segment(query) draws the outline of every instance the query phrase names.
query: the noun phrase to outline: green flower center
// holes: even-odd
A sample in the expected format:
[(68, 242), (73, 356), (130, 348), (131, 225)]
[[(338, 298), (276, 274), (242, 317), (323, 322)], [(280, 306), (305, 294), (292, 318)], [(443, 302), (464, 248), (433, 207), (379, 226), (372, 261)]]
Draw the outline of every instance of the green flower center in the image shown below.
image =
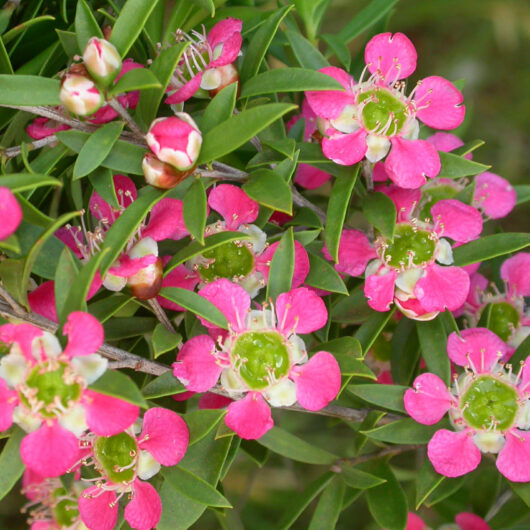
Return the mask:
[[(57, 502), (53, 507), (53, 514), (56, 522), (62, 527), (70, 527), (75, 522), (79, 515), (78, 505), (76, 501), (70, 498), (65, 498)], [(67, 491), (63, 488), (59, 488), (53, 492), (53, 498), (56, 499), (68, 496)]]
[[(73, 382), (73, 375), (69, 366), (65, 363), (52, 361), (53, 365), (49, 361), (38, 365), (31, 371), (25, 382), (25, 387), (29, 389), (29, 393), (20, 392), (20, 400), (29, 408), (33, 408), (30, 402), (35, 399), (42, 404), (39, 410), (43, 417), (50, 418), (56, 417), (62, 414), (61, 410), (54, 405), (58, 401), (62, 407), (67, 408), (69, 403), (78, 401), (81, 395), (81, 385), (77, 383)], [(35, 398), (31, 399), (30, 394), (34, 394)], [(56, 365), (58, 365), (57, 369), (50, 369)]]
[(494, 422), (498, 430), (503, 431), (511, 427), (515, 420), (518, 409), (518, 395), (515, 389), (510, 385), (490, 376), (480, 376), (461, 397), (460, 406), (464, 409), (463, 416), (468, 425), (477, 429), (488, 428)]
[(198, 271), (203, 281), (210, 282), (220, 278), (225, 278), (229, 279), (246, 277), (253, 270), (254, 264), (254, 257), (251, 251), (244, 245), (237, 246), (234, 242), (229, 242), (202, 253), (202, 256), (210, 261), (209, 266), (199, 265)]
[(410, 261), (414, 265), (422, 265), (432, 260), (436, 246), (435, 242), (431, 237), (431, 233), (425, 230), (416, 229), (411, 225), (407, 223), (397, 224), (393, 241), (386, 240), (387, 247), (384, 251), (384, 257), (386, 262), (393, 267), (399, 269), (403, 266), (408, 267)]
[(289, 354), (283, 338), (277, 331), (251, 331), (243, 334), (236, 340), (231, 355), (233, 364), (239, 368), (239, 373), (242, 378), (251, 389), (260, 390), (270, 386), (272, 373), (275, 379), (279, 379), (287, 375), (290, 367)]
[(366, 129), (375, 133), (390, 136), (397, 134), (402, 128), (406, 121), (407, 117), (407, 107), (387, 90), (383, 89), (375, 89), (359, 94), (358, 99), (358, 103), (369, 100), (365, 105), (362, 111), (362, 119)]
[(503, 341), (508, 341), (512, 335), (515, 328), (519, 327), (520, 317), (518, 311), (510, 304), (506, 302), (500, 302), (496, 303), (493, 303), (491, 308), (489, 329), (498, 335)]
[(426, 201), (420, 213), (419, 217), (422, 221), (427, 218), (432, 219), (431, 213), (431, 209), (435, 204), (441, 200), (450, 199), (455, 197), (459, 191), (458, 189), (450, 185), (443, 184), (441, 185), (430, 187), (424, 191), (422, 191), (422, 198)]
[(99, 465), (103, 470), (108, 479), (114, 483), (130, 482), (135, 477), (136, 459), (138, 451), (136, 440), (127, 433), (124, 432), (110, 437), (98, 437), (94, 446), (94, 452)]

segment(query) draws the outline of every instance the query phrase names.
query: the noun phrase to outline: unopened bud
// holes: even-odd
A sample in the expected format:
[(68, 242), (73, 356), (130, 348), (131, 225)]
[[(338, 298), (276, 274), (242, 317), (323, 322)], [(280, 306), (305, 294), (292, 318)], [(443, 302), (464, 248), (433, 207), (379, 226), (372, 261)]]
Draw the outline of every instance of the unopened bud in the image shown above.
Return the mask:
[[(158, 257), (157, 261), (141, 269), (135, 274), (128, 277), (127, 282), (133, 296), (141, 300), (147, 300), (155, 297), (162, 287), (163, 275), (163, 261)], [(139, 241), (129, 252), (129, 257), (134, 258), (139, 258), (150, 255), (158, 256), (158, 249), (156, 241), (150, 237), (146, 237)]]
[(97, 88), (92, 80), (85, 76), (74, 74), (67, 74), (63, 79), (59, 96), (62, 103), (68, 110), (77, 115), (82, 116), (91, 115), (100, 108), (104, 101), (103, 95)]
[(189, 114), (185, 113), (177, 113), (176, 116), (156, 119), (151, 125), (146, 137), (147, 144), (158, 159), (169, 164), (180, 171), (185, 171), (192, 170), (195, 166), (199, 155), (202, 142), (202, 136), (198, 127)]
[(83, 60), (91, 76), (102, 85), (107, 86), (114, 80), (121, 70), (122, 62), (120, 55), (114, 46), (106, 40), (96, 37), (92, 37), (88, 42), (83, 54)]
[(186, 171), (178, 171), (172, 166), (161, 161), (151, 153), (146, 153), (142, 162), (142, 168), (147, 183), (155, 187), (163, 189), (169, 189), (174, 187), (177, 185), (193, 172), (193, 168)]

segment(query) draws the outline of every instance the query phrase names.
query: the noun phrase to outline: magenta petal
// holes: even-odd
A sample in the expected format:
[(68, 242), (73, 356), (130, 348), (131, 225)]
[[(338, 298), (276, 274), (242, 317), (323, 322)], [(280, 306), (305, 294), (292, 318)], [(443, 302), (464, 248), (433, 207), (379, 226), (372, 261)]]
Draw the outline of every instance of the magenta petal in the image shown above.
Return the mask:
[(506, 443), (499, 453), (496, 463), (498, 470), (509, 480), (515, 482), (530, 482), (530, 431), (523, 431), (515, 429), (513, 432), (506, 432)]
[(440, 237), (447, 237), (459, 242), (468, 242), (479, 237), (482, 230), (483, 223), (481, 213), (473, 207), (454, 199), (445, 199), (437, 202), (431, 209), (431, 213), (436, 231)]
[(180, 87), (168, 97), (165, 101), (166, 104), (176, 104), (184, 102), (190, 98), (199, 90), (202, 78), (202, 73), (198, 73), (189, 81)]
[(84, 236), (80, 227), (62, 227), (55, 231), (54, 235), (66, 245), (71, 249), (78, 258), (83, 258), (83, 253), (80, 251), (79, 246), (84, 246)]
[[(303, 284), (309, 272), (310, 266), (307, 252), (301, 243), (295, 240), (294, 244), (295, 250), (295, 259), (292, 286), (294, 288), (298, 287)], [(266, 282), (268, 282), (271, 261), (278, 247), (279, 242), (276, 242), (267, 247), (261, 255), (256, 257), (255, 267), (257, 271), (261, 273)]]
[(237, 33), (241, 33), (242, 27), (242, 21), (236, 18), (228, 17), (228, 18), (221, 20), (214, 25), (209, 32), (207, 38), (208, 42), (213, 49), (219, 44), (222, 44), (228, 38)]
[(136, 479), (133, 484), (133, 498), (126, 506), (124, 512), (124, 518), (134, 530), (150, 530), (156, 528), (162, 512), (162, 505), (160, 497), (155, 488), (149, 483)]
[(452, 311), (458, 309), (465, 301), (469, 291), (470, 281), (469, 276), (462, 268), (454, 266), (446, 267), (435, 264), (431, 264), (425, 268), (424, 276), (419, 279), (414, 289), (414, 294), (420, 302), (426, 312), (443, 311), (447, 308)]
[(379, 71), (387, 82), (391, 82), (394, 80), (403, 79), (411, 75), (416, 70), (417, 56), (416, 49), (408, 37), (401, 33), (383, 33), (375, 36), (368, 42), (365, 48), (365, 62), (368, 66), (368, 70), (372, 73)]
[(397, 276), (397, 272), (393, 269), (386, 269), (384, 274), (374, 274), (367, 277), (365, 281), (364, 293), (368, 300), (368, 305), (377, 311), (388, 311), (394, 298), (395, 283)]
[[(193, 291), (200, 280), (199, 276), (196, 272), (192, 271), (183, 265), (179, 265), (165, 276), (162, 283), (162, 287), (177, 287)], [(161, 306), (174, 311), (185, 311), (185, 309), (177, 304), (165, 298), (160, 294), (157, 299)]]
[(405, 392), (404, 401), (404, 405), (407, 412), (414, 420), (425, 425), (432, 425), (440, 421), (451, 406), (452, 398), (444, 382), (437, 375), (430, 373), (425, 373), (420, 375), (414, 380), (413, 389), (409, 389)]
[(443, 132), (438, 132), (433, 135), (425, 139), (432, 144), (439, 151), (450, 152), (464, 145), (464, 142), (457, 136), (451, 133)]
[(475, 514), (466, 512), (462, 512), (455, 516), (455, 521), (458, 526), (460, 530), (491, 530), (487, 522), (482, 518)]
[(31, 138), (35, 140), (39, 140), (53, 135), (57, 132), (70, 129), (68, 125), (59, 123), (55, 123), (56, 126), (54, 126), (54, 122), (48, 118), (42, 117), (36, 117), (26, 128), (27, 133)]
[(485, 328), (471, 328), (460, 331), (460, 337), (455, 331), (448, 336), (447, 349), (448, 355), (452, 362), (460, 366), (467, 366), (473, 364), (477, 373), (487, 373), (494, 364), (508, 353), (508, 346), (493, 332)]
[(407, 522), (405, 530), (425, 530), (427, 527), (424, 521), (417, 515), (412, 512), (409, 512), (408, 515)]
[(27, 467), (41, 475), (47, 477), (57, 477), (67, 472), (76, 462), (80, 453), (79, 448), (79, 442), (77, 438), (74, 434), (60, 426), (55, 420), (51, 425), (43, 423), (40, 428), (25, 436), (21, 442), (20, 451), (22, 460)]
[(34, 339), (43, 335), (43, 331), (39, 328), (30, 324), (21, 323), (23, 324), (5, 324), (0, 326), (0, 341), (9, 344), (16, 342), (19, 346), (23, 354), (27, 360), (34, 361), (34, 358), (32, 354), (32, 344)]
[(458, 477), (473, 471), (479, 465), (481, 458), (480, 450), (474, 445), (471, 434), (465, 431), (457, 432), (450, 431), (446, 429), (441, 429), (436, 432), (428, 444), (428, 457), (437, 473), (449, 477)]
[(141, 449), (148, 451), (160, 464), (167, 466), (172, 466), (177, 464), (181, 460), (185, 453), (189, 442), (189, 431), (187, 426), (183, 419), (175, 412), (161, 407), (154, 407), (145, 412), (143, 420), (142, 432), (139, 439), (147, 438), (139, 444)]
[(171, 198), (164, 198), (154, 205), (150, 213), (149, 221), (146, 227), (142, 232), (142, 237), (150, 237), (156, 241), (161, 241), (170, 237), (176, 232), (184, 229), (183, 210), (183, 201)]
[(366, 140), (367, 132), (363, 129), (358, 129), (356, 132), (348, 134), (338, 133), (329, 138), (324, 138), (322, 142), (322, 149), (325, 156), (336, 163), (342, 165), (352, 165), (360, 161), (364, 156), (367, 149)]
[(309, 289), (303, 287), (294, 289), (287, 293), (283, 293), (279, 295), (276, 301), (277, 326), (279, 330), (285, 334), (289, 334), (294, 331), (299, 334), (310, 333), (319, 329), (326, 324), (328, 315), (326, 307), (323, 301), (316, 293)]
[(421, 199), (421, 190), (417, 188), (415, 189), (405, 189), (392, 184), (388, 186), (378, 186), (375, 190), (381, 192), (388, 196), (395, 204), (397, 212), (397, 221), (407, 221), (410, 217), (414, 209), (419, 203)]
[(233, 400), (230, 398), (210, 392), (207, 392), (201, 396), (198, 403), (199, 409), (221, 409), (227, 407)]
[(118, 515), (118, 505), (116, 502), (116, 493), (113, 491), (102, 491), (101, 488), (94, 486), (84, 490), (78, 500), (79, 513), (82, 521), (90, 530), (113, 530), (116, 526)]
[(430, 143), (424, 140), (407, 140), (397, 137), (391, 139), (392, 146), (390, 152), (385, 161), (385, 169), (388, 174), (390, 179), (398, 186), (404, 188), (413, 189), (418, 188), (426, 182), (426, 177), (434, 178), (439, 174), (441, 167), (440, 159), (437, 151)]
[(28, 293), (28, 300), (31, 310), (36, 313), (57, 323), (58, 319), (56, 309), (54, 287), (54, 280), (43, 282), (39, 287)]
[(309, 190), (318, 188), (328, 181), (331, 177), (330, 174), (318, 168), (308, 164), (300, 163), (295, 174), (294, 182), (304, 188)]
[(320, 410), (329, 404), (337, 395), (340, 390), (341, 384), (341, 374), (339, 366), (334, 356), (329, 353), (324, 351), (320, 351), (311, 357), (309, 361), (303, 365), (294, 367), (290, 373), (296, 385), (296, 394), (298, 403), (307, 410), (314, 411)]
[(222, 48), (221, 55), (216, 59), (212, 61), (208, 64), (208, 69), (226, 66), (227, 65), (233, 63), (237, 58), (241, 49), (242, 43), (242, 37), (240, 33), (234, 33), (223, 42)]
[(137, 258), (131, 258), (126, 254), (121, 254), (118, 265), (114, 266), (109, 269), (109, 273), (121, 277), (128, 277), (132, 276), (144, 268), (157, 262), (158, 259), (156, 255), (152, 254)]
[(214, 354), (215, 350), (215, 343), (208, 335), (198, 335), (187, 341), (182, 347), (177, 356), (177, 362), (173, 364), (173, 373), (184, 385), (189, 390), (196, 392), (205, 392), (214, 386), (217, 382), (223, 368), (218, 364)]
[[(127, 208), (137, 197), (137, 192), (136, 187), (130, 178), (120, 174), (113, 175), (113, 181), (119, 204), (124, 208)], [(100, 220), (106, 219), (111, 225), (119, 213), (109, 205), (97, 192), (94, 191), (89, 201), (89, 207), (92, 214), (95, 217)]]
[(530, 296), (530, 253), (526, 252), (520, 252), (504, 261), (501, 267), (500, 272), (501, 278), (509, 284), (510, 295), (525, 296)]
[(91, 431), (100, 436), (111, 436), (117, 434), (126, 429), (134, 423), (138, 417), (139, 413), (139, 407), (123, 400), (86, 389), (83, 393), (84, 402), (84, 406), (86, 413), (86, 422)]
[(88, 355), (95, 353), (103, 343), (104, 339), (104, 332), (103, 327), (99, 321), (93, 316), (85, 312), (77, 311), (69, 314), (62, 333), (68, 336), (68, 343), (63, 353), (70, 357)]
[(0, 186), (0, 241), (5, 239), (14, 233), (18, 227), (22, 219), (22, 210), (14, 194), (8, 188)]
[[(343, 231), (341, 236), (338, 256), (339, 260), (335, 267), (337, 271), (353, 276), (360, 276), (364, 271), (368, 262), (372, 259), (376, 257), (376, 253), (366, 235), (362, 231), (348, 229)], [(326, 247), (324, 247), (323, 252), (327, 259), (332, 259)]]
[(465, 106), (462, 105), (463, 99), (462, 93), (449, 81), (439, 76), (431, 76), (421, 80), (414, 97), (418, 109), (416, 116), (427, 125), (433, 128), (447, 130), (454, 129), (459, 126), (463, 122), (465, 115)]
[(227, 230), (235, 230), (243, 224), (251, 223), (256, 220), (259, 212), (259, 204), (253, 200), (239, 187), (229, 184), (220, 184), (211, 190), (208, 199), (208, 205), (222, 216), (225, 221)]
[(475, 177), (476, 187), (473, 200), (476, 205), (490, 218), (497, 219), (504, 217), (512, 211), (517, 201), (517, 195), (515, 190), (507, 180), (493, 173), (485, 172)]
[(13, 421), (12, 417), (14, 409), (18, 401), (17, 392), (10, 390), (4, 380), (0, 378), (0, 432), (7, 430), (12, 425)]
[(250, 392), (242, 399), (231, 403), (228, 407), (228, 411), (225, 417), (225, 424), (239, 436), (244, 439), (258, 439), (274, 426), (269, 405), (264, 400), (260, 394), (256, 392)]

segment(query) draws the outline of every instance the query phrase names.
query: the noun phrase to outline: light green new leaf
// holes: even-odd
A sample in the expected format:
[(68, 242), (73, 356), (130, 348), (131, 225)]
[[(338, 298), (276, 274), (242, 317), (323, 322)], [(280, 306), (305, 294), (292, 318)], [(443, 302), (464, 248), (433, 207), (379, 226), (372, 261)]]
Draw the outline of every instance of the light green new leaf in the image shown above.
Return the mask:
[(305, 280), (306, 284), (316, 288), (345, 295), (349, 294), (347, 289), (342, 279), (338, 273), (328, 261), (312, 253), (308, 253), (310, 265), (310, 270), (308, 275)]
[(95, 19), (91, 9), (86, 2), (86, 0), (78, 0), (76, 9), (75, 22), (75, 32), (80, 53), (82, 54), (90, 38), (95, 36), (103, 39), (103, 35), (99, 25)]
[(89, 389), (102, 394), (122, 399), (128, 402), (147, 409), (147, 404), (142, 394), (134, 382), (128, 376), (121, 372), (113, 370), (107, 370), (105, 373), (88, 387)]
[(257, 202), (269, 208), (289, 214), (292, 214), (292, 193), (290, 188), (286, 181), (275, 171), (268, 169), (258, 169), (250, 174), (247, 182), (243, 184), (243, 189), (249, 197), (253, 199)]
[(156, 89), (163, 88), (157, 77), (149, 70), (144, 68), (134, 68), (123, 75), (112, 88), (110, 95), (112, 96), (116, 96), (120, 94), (137, 90)]
[(441, 169), (437, 178), (451, 178), (455, 179), (470, 176), (476, 175), (488, 170), (492, 166), (481, 164), (451, 153), (439, 152), (441, 163)]
[(271, 261), (266, 292), (266, 300), (270, 299), (275, 300), (280, 293), (288, 292), (291, 288), (295, 264), (295, 250), (293, 232), (292, 226), (283, 234), (278, 245)]
[(62, 182), (55, 178), (47, 175), (30, 173), (13, 173), (6, 175), (0, 175), (0, 186), (9, 188), (14, 193), (19, 193), (25, 191), (32, 190), (39, 187), (46, 186), (62, 187)]
[(364, 197), (362, 207), (363, 212), (368, 221), (386, 238), (393, 240), (395, 226), (397, 215), (395, 204), (388, 196), (380, 192), (373, 192)]
[(206, 224), (207, 214), (207, 201), (205, 189), (201, 179), (197, 177), (188, 189), (183, 200), (183, 219), (186, 227), (190, 234), (202, 245), (204, 245), (204, 232)]
[(43, 105), (56, 106), (62, 104), (59, 98), (60, 82), (56, 79), (47, 78), (31, 75), (18, 75), (0, 74), (0, 105), (32, 106)]
[(2, 471), (0, 474), (0, 501), (8, 494), (18, 481), (24, 472), (25, 466), (21, 461), (20, 452), (20, 444), (26, 433), (17, 426), (10, 436), (0, 455), (0, 468)]

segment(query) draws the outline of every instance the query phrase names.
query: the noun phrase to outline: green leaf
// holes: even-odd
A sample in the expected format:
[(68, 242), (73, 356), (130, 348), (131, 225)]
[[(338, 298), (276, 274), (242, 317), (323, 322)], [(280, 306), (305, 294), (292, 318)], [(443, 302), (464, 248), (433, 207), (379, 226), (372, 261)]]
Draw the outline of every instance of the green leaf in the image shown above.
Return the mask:
[(440, 429), (440, 425), (423, 425), (410, 418), (405, 419), (386, 424), (367, 431), (362, 431), (362, 433), (372, 439), (390, 443), (401, 444), (424, 444), (428, 443), (436, 431)]
[(345, 295), (349, 294), (347, 289), (343, 281), (338, 273), (328, 261), (312, 253), (308, 253), (310, 265), (310, 270), (308, 275), (305, 280), (305, 284), (309, 285), (316, 288)]
[(74, 55), (80, 55), (81, 51), (79, 47), (76, 33), (73, 32), (56, 29), (56, 32), (59, 38), (59, 40), (64, 51), (68, 58), (73, 58)]
[(530, 201), (530, 185), (515, 185), (514, 188), (516, 192), (517, 196), (517, 200), (516, 205), (527, 203), (526, 202)]
[(341, 323), (354, 324), (361, 324), (374, 315), (374, 311), (369, 307), (363, 290), (363, 285), (361, 285), (351, 291), (348, 297), (341, 297), (336, 304), (331, 307), (331, 316), (333, 321)]
[(304, 37), (298, 32), (298, 31), (288, 30), (285, 33), (294, 54), (301, 67), (316, 70), (329, 66), (328, 62), (318, 49), (314, 46)]
[(350, 69), (351, 63), (351, 57), (350, 52), (344, 41), (337, 35), (331, 34), (324, 34), (320, 36), (327, 43), (329, 47), (327, 55), (329, 57), (334, 53), (347, 71), (351, 70)]
[(55, 20), (54, 16), (48, 15), (41, 16), (36, 16), (17, 25), (2, 35), (3, 44), (6, 45), (9, 43), (19, 35), (26, 32), (29, 28), (40, 23)]
[(16, 254), (20, 254), (21, 252), (20, 244), (16, 235), (12, 233), (12, 235), (0, 241), (0, 248)]
[(441, 169), (437, 178), (450, 178), (454, 179), (476, 175), (488, 170), (491, 166), (486, 165), (475, 162), (451, 153), (439, 152), (441, 163)]
[(151, 338), (151, 342), (153, 347), (154, 358), (157, 358), (168, 351), (176, 349), (178, 345), (182, 340), (182, 336), (180, 334), (171, 332), (163, 324), (157, 324), (154, 330)]
[(310, 90), (335, 90), (344, 91), (343, 86), (333, 78), (325, 74), (312, 70), (304, 68), (280, 68), (269, 70), (250, 79), (242, 86), (241, 97), (245, 97), (282, 92), (294, 92)]
[(86, 0), (78, 0), (76, 9), (75, 22), (75, 31), (79, 50), (82, 54), (90, 38), (94, 36), (101, 38), (104, 38), (101, 30), (93, 14), (91, 9), (86, 2)]
[(336, 478), (330, 482), (321, 495), (309, 526), (309, 530), (328, 530), (334, 528), (338, 520), (342, 507), (345, 487), (342, 481)]
[(510, 363), (514, 366), (519, 366), (520, 362), (524, 361), (530, 354), (530, 336), (527, 336), (523, 342), (518, 346), (510, 359)]
[(162, 473), (164, 477), (169, 484), (183, 495), (196, 502), (209, 506), (230, 508), (232, 507), (228, 500), (212, 486), (207, 482), (188, 470), (178, 466), (174, 466), (167, 468), (163, 468)]
[(385, 313), (381, 312), (372, 312), (371, 316), (359, 327), (354, 336), (361, 343), (364, 356), (372, 346), (377, 338), (393, 315), (394, 309), (390, 311)]
[(163, 87), (157, 78), (150, 70), (143, 68), (134, 68), (123, 75), (113, 87), (110, 94), (112, 96), (116, 96), (120, 94), (137, 90), (143, 90)]
[(384, 237), (393, 240), (397, 214), (394, 202), (386, 195), (380, 192), (372, 192), (363, 198), (362, 210), (369, 223), (373, 225)]
[(218, 93), (214, 97), (207, 106), (201, 119), (200, 128), (203, 135), (205, 134), (218, 125), (232, 116), (237, 97), (238, 83), (232, 83), (225, 87)]
[(437, 375), (448, 385), (450, 384), (451, 374), (451, 368), (449, 359), (446, 348), (447, 336), (442, 320), (439, 318), (429, 321), (416, 321), (419, 341), (423, 358), (426, 364), (428, 371)]
[(228, 329), (228, 323), (223, 313), (214, 305), (209, 301), (198, 294), (192, 291), (186, 289), (174, 287), (166, 287), (161, 289), (159, 295), (179, 305), (219, 327), (224, 329)]
[(441, 484), (445, 477), (436, 473), (430, 461), (426, 458), (423, 462), (416, 481), (416, 498), (415, 502), (416, 504), (415, 509), (418, 510), (432, 492)]
[(147, 404), (142, 394), (134, 382), (128, 376), (121, 372), (112, 370), (106, 370), (105, 373), (89, 386), (89, 389), (102, 394), (118, 398), (147, 409)]
[(250, 41), (244, 56), (243, 63), (240, 72), (240, 78), (243, 82), (255, 76), (259, 70), (269, 47), (282, 21), (287, 14), (294, 6), (290, 5), (277, 10), (271, 14), (265, 22), (256, 32)]
[(378, 477), (360, 470), (353, 467), (343, 467), (340, 476), (348, 486), (357, 489), (369, 489), (380, 485), (386, 482), (386, 479)]
[(517, 483), (509, 481), (510, 486), (515, 493), (523, 500), (528, 507), (530, 507), (530, 483)]
[(12, 173), (10, 174), (0, 176), (0, 186), (9, 188), (14, 193), (19, 193), (24, 191), (33, 190), (36, 188), (46, 186), (62, 187), (62, 181), (48, 175), (28, 173)]
[[(420, 351), (418, 335), (416, 328), (415, 321), (408, 319), (401, 319), (398, 323), (393, 332), (390, 345), (391, 374), (394, 382), (398, 384), (408, 385), (412, 384), (412, 379), (416, 371), (420, 355)], [(388, 343), (385, 339), (384, 335), (380, 335), (378, 339), (379, 344), (383, 346)]]
[(191, 0), (192, 2), (202, 9), (206, 11), (210, 14), (211, 17), (214, 17), (216, 8), (213, 0)]
[(275, 300), (279, 294), (287, 292), (291, 289), (295, 263), (295, 251), (293, 233), (293, 229), (289, 228), (282, 236), (271, 261), (266, 292), (266, 300), (270, 299)]
[(88, 175), (89, 180), (95, 190), (107, 203), (116, 208), (119, 208), (119, 205), (114, 184), (112, 172), (107, 168), (103, 167), (99, 167)]
[(428, 508), (442, 501), (450, 496), (463, 486), (464, 482), (467, 477), (463, 477), (451, 478), (446, 478), (431, 492), (427, 498), (424, 503)]
[(351, 195), (356, 182), (359, 171), (359, 164), (352, 167), (345, 167), (341, 176), (336, 178), (335, 182), (332, 189), (328, 205), (326, 220), (325, 235), (325, 240), (328, 251), (334, 261), (338, 262), (338, 254), (341, 235), (346, 216)]
[(272, 451), (283, 456), (299, 462), (320, 465), (327, 465), (331, 464), (337, 460), (337, 456), (325, 450), (315, 446), (276, 426), (271, 429), (263, 436), (257, 440), (257, 442)]
[(0, 501), (8, 494), (18, 481), (24, 472), (25, 467), (21, 460), (20, 453), (20, 444), (26, 433), (17, 426), (10, 436), (0, 455), (0, 468), (2, 471), (0, 474)]
[(64, 310), (65, 303), (71, 288), (74, 283), (79, 270), (79, 262), (69, 248), (65, 246), (59, 258), (55, 274), (54, 290), (56, 311), (60, 321), (64, 321), (66, 317)]
[(530, 245), (530, 234), (524, 233), (500, 233), (482, 237), (482, 238), (475, 240), (453, 249), (454, 265), (459, 266), (463, 266), (488, 260), (503, 255), (521, 250)]
[(207, 216), (207, 201), (205, 189), (201, 179), (197, 177), (188, 189), (183, 200), (183, 217), (185, 225), (190, 234), (202, 245), (204, 245), (204, 234)]
[(269, 169), (259, 169), (250, 173), (248, 181), (243, 184), (243, 189), (249, 197), (253, 199), (257, 202), (269, 208), (289, 214), (292, 214), (292, 193), (290, 187), (282, 177), (274, 171)]
[(151, 12), (156, 7), (156, 2), (152, 1), (138, 0), (127, 0), (123, 6), (116, 22), (112, 30), (110, 41), (118, 50), (123, 58), (127, 53), (140, 34)]
[(348, 336), (344, 336), (320, 344), (313, 347), (312, 351), (324, 350), (334, 354), (345, 355), (358, 359), (362, 358), (362, 352), (360, 342), (352, 337)]
[(198, 162), (198, 164), (208, 163), (234, 151), (235, 150), (285, 114), (295, 109), (296, 105), (281, 103), (273, 103), (265, 105), (260, 105), (246, 110), (228, 119), (216, 126), (203, 136), (203, 142)]
[(346, 388), (354, 395), (373, 405), (396, 412), (405, 413), (403, 401), (404, 394), (408, 387), (399, 385), (369, 384), (363, 384), (359, 385), (350, 385)]
[(146, 399), (154, 399), (181, 393), (188, 391), (186, 389), (178, 379), (174, 377), (171, 370), (167, 372), (149, 382), (146, 386), (142, 388), (142, 393)]
[(73, 169), (73, 181), (87, 175), (99, 167), (108, 155), (121, 134), (124, 124), (123, 122), (115, 121), (104, 125), (90, 135), (80, 151)]
[(0, 74), (0, 105), (32, 106), (41, 105), (50, 105), (55, 106), (61, 104), (59, 97), (60, 84), (58, 80), (43, 77), (28, 75), (18, 75)]
[(190, 439), (189, 444), (192, 445), (197, 443), (204, 438), (207, 434), (211, 432), (224, 416), (226, 411), (222, 409), (205, 409), (203, 410), (199, 409), (185, 414), (184, 418), (189, 429), (190, 433)]

